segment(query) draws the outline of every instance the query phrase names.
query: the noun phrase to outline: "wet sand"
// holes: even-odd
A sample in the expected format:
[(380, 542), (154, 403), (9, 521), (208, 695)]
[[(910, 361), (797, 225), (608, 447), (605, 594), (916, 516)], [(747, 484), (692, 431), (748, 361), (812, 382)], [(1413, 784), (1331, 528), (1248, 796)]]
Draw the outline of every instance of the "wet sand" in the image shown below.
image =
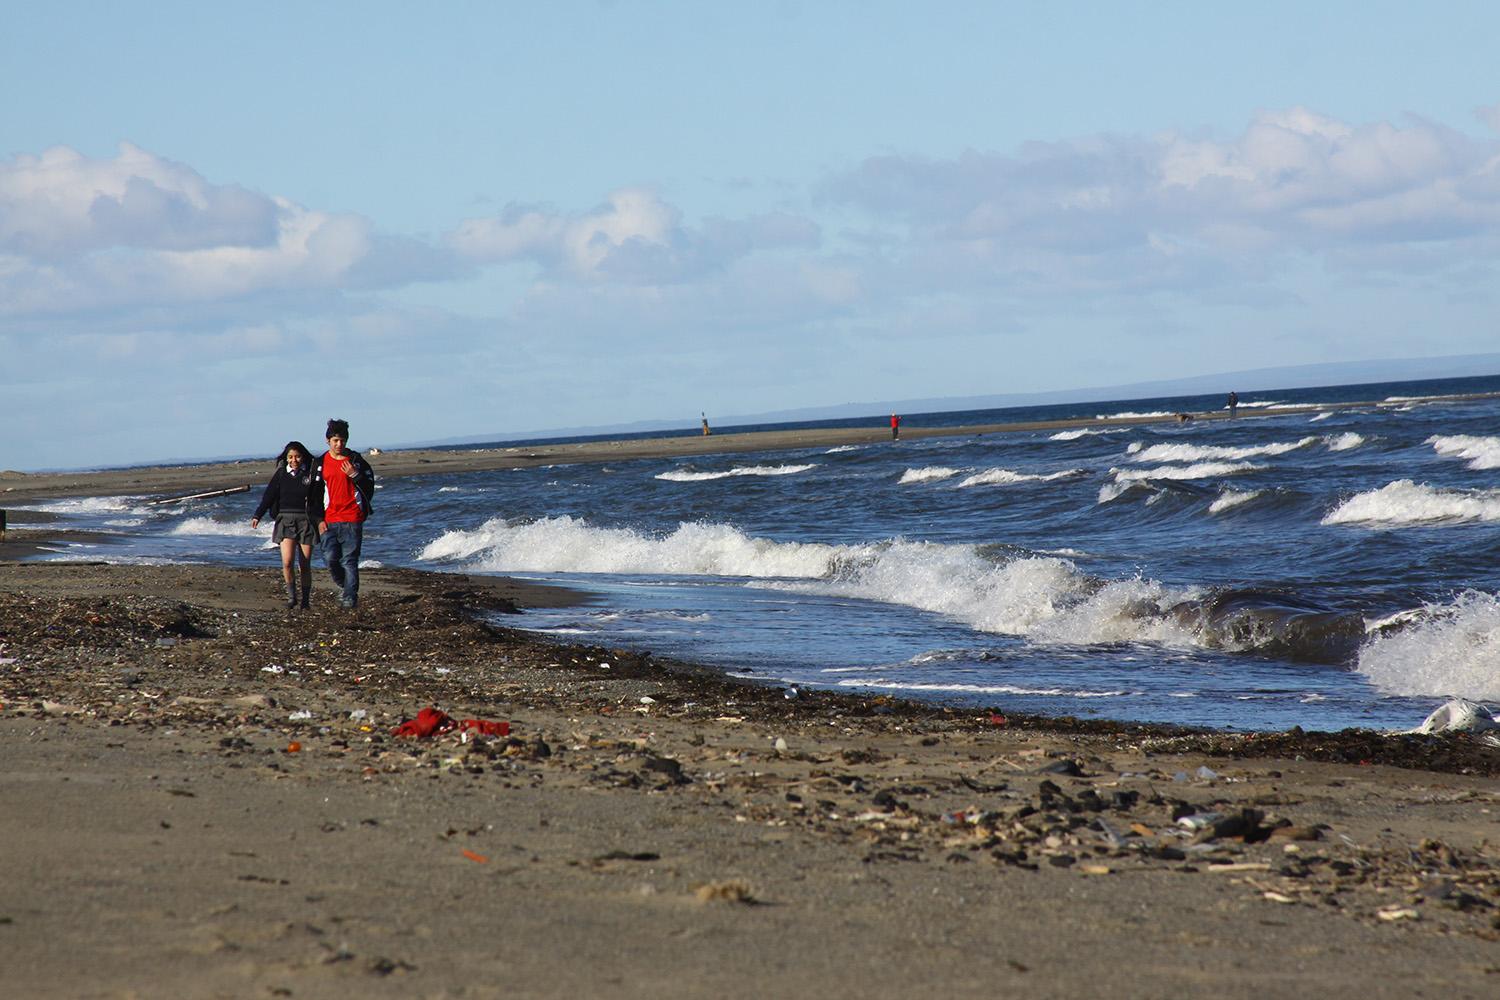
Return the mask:
[[(1500, 978), (1499, 751), (1472, 738), (1286, 733), (1250, 737), (978, 711), (749, 685), (688, 665), (618, 650), (556, 645), (512, 629), (529, 606), (584, 597), (490, 578), (375, 569), (358, 613), (338, 612), (324, 584), (307, 613), (281, 609), (276, 568), (0, 563), (0, 830), (9, 876), (0, 883), (0, 959), (15, 995), (208, 997), (881, 996), (920, 991), (955, 996), (1491, 997)], [(429, 704), (457, 717), (509, 722), (510, 735), (397, 740), (390, 730)]]

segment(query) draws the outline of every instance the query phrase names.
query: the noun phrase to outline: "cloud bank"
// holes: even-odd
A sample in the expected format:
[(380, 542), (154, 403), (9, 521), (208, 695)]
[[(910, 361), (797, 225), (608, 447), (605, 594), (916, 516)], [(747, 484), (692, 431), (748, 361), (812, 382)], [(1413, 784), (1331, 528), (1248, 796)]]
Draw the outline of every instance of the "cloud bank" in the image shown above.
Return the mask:
[[(1309, 287), (1320, 298), (1349, 285), (1379, 286), (1428, 310), (1461, 309), (1455, 329), (1492, 307), (1500, 245), (1500, 104), (1477, 112), (1488, 128), (1474, 135), (1416, 117), (1358, 125), (1300, 108), (1261, 114), (1230, 139), (1190, 132), (1088, 136), (944, 158), (872, 155), (740, 216), (693, 217), (657, 189), (602, 183), (603, 201), (589, 208), (546, 206), (517, 191), (501, 212), (467, 219), (431, 238), (383, 231), (377, 219), (305, 205), (241, 182), (212, 182), (192, 167), (128, 143), (101, 159), (61, 146), (0, 161), (0, 350), (30, 371), (71, 371), (68, 394), (126, 392), (105, 379), (155, 394), (202, 391), (190, 385), (205, 369), (243, 380), (267, 358), (362, 357), (375, 378), (520, 382), (536, 392), (490, 396), (524, 414), (523, 428), (588, 420), (550, 369), (568, 363), (600, 380), (640, 387), (640, 406), (664, 406), (660, 385), (680, 386), (711, 371), (718, 385), (744, 385), (746, 410), (829, 402), (831, 370), (876, 396), (899, 384), (903, 395), (1061, 387), (1038, 380), (1091, 377), (1078, 359), (1139, 356), (1205, 346), (1196, 328), (1212, 310), (1309, 310)], [(929, 368), (864, 347), (901, 338), (926, 345)], [(1355, 329), (1364, 350), (1405, 342), (1409, 330), (1393, 319), (1382, 340)], [(1287, 364), (1349, 355), (1348, 341), (1328, 340), (1320, 353), (1275, 358)], [(1034, 382), (982, 383), (984, 368), (1002, 364)], [(1473, 332), (1448, 335), (1445, 354), (1479, 349)], [(28, 384), (19, 364), (0, 380), (13, 394)], [(199, 367), (164, 381), (164, 357)], [(474, 417), (503, 429), (510, 418), (494, 408)], [(411, 435), (455, 433), (446, 423)], [(402, 425), (423, 417), (413, 402)]]

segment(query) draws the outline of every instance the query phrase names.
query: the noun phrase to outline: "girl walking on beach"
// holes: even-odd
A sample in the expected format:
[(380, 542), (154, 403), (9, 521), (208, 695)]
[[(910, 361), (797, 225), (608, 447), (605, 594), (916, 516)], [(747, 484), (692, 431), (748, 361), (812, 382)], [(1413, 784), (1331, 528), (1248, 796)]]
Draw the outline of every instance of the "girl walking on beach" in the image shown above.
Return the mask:
[(251, 522), (252, 529), (258, 527), (260, 520), (268, 511), (275, 520), (273, 541), (279, 543), (288, 609), (299, 604), (293, 565), (295, 555), (300, 570), (300, 606), (305, 609), (309, 606), (311, 587), (311, 550), (317, 539), (317, 526), (323, 515), (323, 490), (315, 481), (312, 456), (300, 441), (290, 441), (277, 458), (277, 467), (267, 485)]

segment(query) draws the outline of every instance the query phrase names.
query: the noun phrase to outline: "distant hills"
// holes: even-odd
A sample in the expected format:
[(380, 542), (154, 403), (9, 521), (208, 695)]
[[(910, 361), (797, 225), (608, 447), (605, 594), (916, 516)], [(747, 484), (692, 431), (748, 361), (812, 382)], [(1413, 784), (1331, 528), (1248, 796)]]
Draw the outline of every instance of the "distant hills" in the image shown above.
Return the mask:
[[(1043, 392), (918, 398), (846, 403), (758, 413), (710, 415), (715, 427), (810, 421), (899, 413), (909, 414), (1102, 401), (1119, 401), (1175, 396), (1288, 389), (1500, 374), (1500, 353), (1425, 358), (1340, 362), (1261, 368), (1192, 377)], [(522, 439), (697, 430), (698, 420), (691, 414), (674, 419), (636, 421), (631, 423), (500, 432), (401, 444), (392, 447), (427, 447)]]

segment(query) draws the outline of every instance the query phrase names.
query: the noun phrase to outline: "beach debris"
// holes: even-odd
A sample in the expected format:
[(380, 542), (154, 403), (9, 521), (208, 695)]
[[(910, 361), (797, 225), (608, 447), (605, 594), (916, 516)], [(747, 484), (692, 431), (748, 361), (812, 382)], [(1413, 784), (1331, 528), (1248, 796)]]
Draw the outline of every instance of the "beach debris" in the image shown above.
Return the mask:
[(249, 492), (251, 488), (248, 484), (234, 487), (221, 488), (184, 495), (156, 499), (145, 501), (146, 505), (155, 506), (200, 499), (206, 499)]
[(475, 732), (481, 735), (503, 737), (510, 736), (510, 723), (503, 721), (495, 721), (472, 718), (456, 720), (431, 705), (420, 710), (415, 718), (404, 721), (391, 730), (391, 735), (400, 738), (424, 739), (457, 731), (463, 733)]
[(1483, 733), (1482, 739), (1491, 744), (1500, 746), (1500, 737), (1493, 731), (1500, 731), (1500, 720), (1485, 705), (1455, 697), (1433, 711), (1417, 728), (1395, 732), (1388, 735), (1420, 735), (1457, 732)]
[(742, 879), (731, 879), (705, 883), (694, 886), (694, 893), (699, 902), (727, 902), (753, 905), (759, 902), (754, 896), (750, 884)]
[(467, 849), (461, 849), (461, 855), (465, 858), (476, 863), (483, 864), (489, 863), (489, 857)]
[(1376, 917), (1382, 921), (1391, 922), (1408, 920), (1415, 921), (1421, 919), (1421, 914), (1417, 909), (1409, 907), (1389, 906), (1376, 911)]

